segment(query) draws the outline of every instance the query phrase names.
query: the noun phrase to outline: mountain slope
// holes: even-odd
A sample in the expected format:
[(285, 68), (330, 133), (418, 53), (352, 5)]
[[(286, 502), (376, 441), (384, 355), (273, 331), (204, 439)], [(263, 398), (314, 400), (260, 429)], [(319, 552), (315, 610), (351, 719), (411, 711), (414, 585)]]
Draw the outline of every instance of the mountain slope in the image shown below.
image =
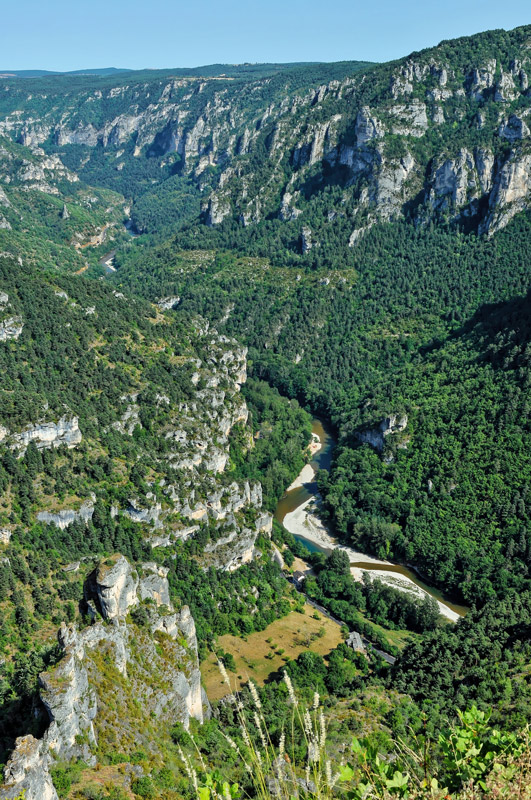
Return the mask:
[[(84, 86), (67, 92), (68, 84), (58, 84), (51, 110), (49, 94), (31, 93), (20, 84), (6, 84), (0, 105), (0, 130), (27, 145), (42, 145), (57, 152), (89, 182), (112, 187), (127, 195), (137, 195), (174, 174), (191, 180), (197, 192), (203, 196), (206, 223), (217, 226), (225, 220), (249, 226), (268, 218), (297, 221), (291, 228), (300, 234), (303, 225), (312, 229), (314, 245), (321, 241), (330, 222), (337, 221), (342, 246), (353, 245), (375, 222), (404, 217), (421, 221), (448, 216), (466, 227), (490, 233), (504, 226), (514, 214), (527, 207), (529, 198), (529, 26), (509, 32), (495, 31), (445, 43), (396, 62), (369, 68), (362, 64), (304, 66), (259, 79), (191, 76), (140, 81), (135, 75), (122, 77), (112, 89)], [(143, 228), (141, 214), (134, 221)]]
[[(226, 732), (243, 747), (237, 709), (229, 698), (191, 744), (183, 727), (168, 731), (172, 715), (185, 725), (202, 716), (197, 663), (210, 650), (230, 669), (235, 659), (215, 637), (263, 631), (304, 604), (280, 571), (297, 555), (310, 560), (326, 585), (321, 555), (309, 556), (291, 536), (283, 558), (269, 543), (274, 502), (303, 466), (310, 425), (297, 400), (332, 421), (338, 440), (330, 475), (318, 474), (323, 519), (360, 551), (416, 567), (435, 585), (480, 608), (455, 627), (442, 628), (432, 613), (429, 636), (392, 629), (393, 653), (409, 642), (393, 671), (375, 652), (340, 644), (326, 662), (307, 645), (295, 663), (289, 661), (276, 636), (263, 633), (265, 659), (281, 658), (317, 711), (314, 691), (322, 691), (339, 764), (352, 730), (375, 733), (371, 746), (392, 771), (395, 758), (381, 717), (419, 753), (419, 737), (471, 702), (496, 703), (503, 726), (512, 712), (520, 726), (527, 711), (530, 556), (529, 520), (530, 372), (529, 52), (531, 27), (459, 39), (386, 65), (249, 65), (188, 72), (3, 79), (0, 103), (0, 364), (3, 380), (0, 396), (0, 736), (3, 761), (23, 733), (7, 768), (5, 798), (27, 787), (29, 800), (55, 795), (112, 797), (111, 789), (66, 785), (71, 769), (91, 781), (101, 771), (131, 796), (194, 796), (191, 784), (174, 776), (206, 756), (206, 772), (223, 766), (249, 795), (254, 791)], [(344, 593), (362, 632), (389, 621), (382, 592), (357, 587), (343, 558)], [(262, 705), (278, 745), (293, 707), (272, 675)], [(310, 757), (301, 733), (289, 756), (302, 776)], [(115, 248), (99, 267), (108, 236)], [(406, 617), (397, 591), (395, 621)], [(246, 667), (256, 668), (250, 639)], [(121, 229), (130, 212), (133, 234)], [(49, 760), (53, 748), (65, 763)]]
[(37, 265), (41, 269), (49, 268), (62, 272), (83, 272), (98, 262), (93, 249), (107, 240), (119, 238), (125, 213), (123, 198), (112, 191), (87, 186), (54, 155), (48, 155), (40, 148), (30, 148), (14, 143), (6, 137), (0, 137), (0, 251), (12, 252), (29, 264)]
[[(9, 500), (4, 500), (4, 523), (27, 523), (37, 518), (58, 525), (70, 506), (90, 497), (87, 480), (94, 495), (88, 518), (92, 516), (98, 495), (105, 497), (107, 506), (116, 503), (115, 511), (152, 528), (153, 535), (164, 526), (165, 540), (191, 535), (191, 522), (213, 517), (238, 528), (235, 517), (229, 513), (245, 507), (260, 508), (261, 487), (238, 486), (221, 478), (229, 457), (228, 437), (232, 427), (247, 420), (247, 409), (238, 389), (245, 378), (245, 351), (200, 320), (184, 321), (93, 282), (44, 278), (3, 255), (0, 265), (6, 319), (17, 321), (14, 331), (5, 322), (1, 356), (4, 380), (0, 402), (2, 417), (2, 447), (18, 455), (32, 451), (37, 475), (44, 467), (44, 476), (26, 497), (20, 485), (17, 502), (16, 480), (25, 481), (12, 455), (3, 478)], [(63, 444), (70, 448), (64, 477), (50, 482), (39, 450), (52, 448), (46, 462), (57, 461), (52, 451)], [(255, 538), (250, 532), (244, 559)]]
[[(291, 611), (290, 588), (270, 554), (271, 515), (262, 508), (262, 489), (253, 464), (254, 431), (241, 387), (246, 378), (246, 351), (233, 340), (218, 334), (203, 318), (170, 310), (178, 299), (165, 297), (159, 306), (129, 297), (99, 282), (35, 269), (4, 252), (0, 256), (0, 362), (4, 378), (0, 395), (0, 654), (0, 759), (5, 762), (18, 734), (41, 738), (49, 718), (37, 696), (37, 676), (62, 659), (59, 674), (68, 677), (69, 664), (83, 649), (94, 650), (92, 681), (101, 688), (98, 706), (106, 726), (99, 756), (112, 750), (115, 734), (108, 733), (114, 711), (107, 692), (108, 682), (119, 680), (101, 653), (118, 644), (96, 625), (56, 647), (56, 630), (61, 623), (75, 623), (83, 629), (103, 611), (91, 603), (91, 574), (99, 561), (118, 551), (132, 563), (129, 582), (118, 569), (115, 592), (122, 591), (140, 573), (150, 590), (138, 598), (174, 606), (179, 615), (190, 605), (198, 632), (197, 647), (202, 658), (214, 644), (216, 634), (261, 629)], [(308, 442), (307, 415), (294, 404), (261, 391), (268, 404), (268, 424), (258, 451), (267, 481), (269, 504), (303, 465), (303, 449)], [(122, 630), (137, 682), (122, 685), (121, 706), (130, 714), (135, 693), (153, 692), (153, 675), (160, 669), (162, 699), (135, 710), (138, 725), (151, 726), (168, 702), (168, 680), (182, 695), (182, 678), (170, 672), (184, 657), (181, 633), (172, 630), (177, 643), (161, 654), (146, 631)], [(283, 460), (279, 487), (275, 445), (267, 442), (269, 436), (279, 438), (297, 457)], [(82, 684), (75, 679), (69, 701), (56, 700), (60, 718)], [(17, 758), (28, 754), (23, 746), (7, 777), (17, 774)], [(165, 626), (161, 624), (160, 643), (166, 649)], [(146, 658), (154, 664), (151, 672), (141, 665)], [(18, 782), (6, 797), (19, 795)], [(145, 614), (133, 624), (146, 627)], [(40, 800), (39, 788), (27, 795)], [(70, 743), (62, 755), (71, 759)], [(168, 711), (164, 736), (169, 737)], [(200, 678), (194, 673), (196, 694)]]
[[(521, 586), (529, 580), (526, 530), (528, 511), (520, 502), (528, 478), (529, 414), (526, 398), (529, 378), (528, 349), (529, 216), (521, 216), (492, 238), (479, 239), (447, 229), (392, 225), (369, 232), (362, 247), (353, 253), (353, 268), (309, 270), (273, 266), (268, 260), (235, 254), (181, 253), (172, 241), (151, 251), (143, 245), (125, 256), (115, 276), (116, 283), (150, 297), (167, 291), (180, 294), (182, 308), (202, 313), (218, 327), (248, 344), (254, 373), (274, 383), (283, 393), (297, 397), (334, 422), (340, 438), (330, 479), (321, 484), (332, 520), (341, 534), (363, 551), (417, 565), (428, 579), (474, 603), (484, 602), (494, 590), (502, 596), (508, 585)], [(408, 424), (402, 435), (383, 435), (384, 420), (406, 415)]]
[(443, 44), (396, 62), (377, 67), (368, 74), (326, 86), (307, 109), (299, 103), (291, 106), (269, 123), (259, 142), (268, 156), (256, 171), (252, 155), (227, 168), (210, 200), (207, 219), (212, 225), (236, 214), (245, 225), (278, 214), (286, 221), (300, 216), (301, 222), (318, 227), (315, 240), (334, 216), (346, 216), (351, 225), (350, 246), (375, 222), (407, 216), (419, 221), (443, 215), (458, 219), (462, 224), (490, 233), (504, 226), (513, 215), (527, 206), (529, 190), (529, 127), (526, 122), (531, 100), (528, 89), (530, 27), (509, 32), (495, 31)]

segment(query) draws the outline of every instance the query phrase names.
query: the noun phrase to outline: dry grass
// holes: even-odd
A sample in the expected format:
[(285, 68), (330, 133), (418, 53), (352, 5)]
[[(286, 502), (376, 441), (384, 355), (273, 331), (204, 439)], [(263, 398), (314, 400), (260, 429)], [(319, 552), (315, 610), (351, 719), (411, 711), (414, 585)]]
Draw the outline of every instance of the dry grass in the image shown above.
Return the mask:
[(291, 572), (300, 571), (306, 573), (313, 574), (313, 571), (308, 563), (299, 557), (295, 557), (292, 566), (290, 570)]
[(85, 799), (87, 795), (84, 790), (88, 787), (97, 787), (100, 789), (108, 789), (111, 787), (121, 787), (125, 796), (134, 800), (135, 796), (126, 786), (125, 779), (125, 765), (119, 765), (117, 766), (104, 766), (85, 770), (81, 773), (80, 780), (73, 787), (69, 795), (72, 800)]
[[(292, 612), (287, 616), (274, 622), (263, 631), (250, 634), (246, 640), (228, 634), (217, 638), (217, 643), (220, 648), (233, 655), (236, 663), (236, 673), (230, 673), (231, 681), (237, 690), (251, 678), (261, 686), (271, 673), (279, 670), (287, 659), (294, 659), (302, 652), (308, 649), (322, 656), (326, 657), (342, 640), (339, 626), (318, 612), (319, 620), (312, 618), (315, 611), (308, 603), (304, 607), (305, 613)], [(201, 666), (202, 678), (209, 700), (217, 700), (230, 693), (217, 667), (217, 658), (212, 654)], [(318, 636), (319, 631), (324, 628), (324, 635)], [(266, 657), (273, 652), (274, 656), (270, 659)], [(281, 655), (277, 654), (279, 650), (285, 651)]]

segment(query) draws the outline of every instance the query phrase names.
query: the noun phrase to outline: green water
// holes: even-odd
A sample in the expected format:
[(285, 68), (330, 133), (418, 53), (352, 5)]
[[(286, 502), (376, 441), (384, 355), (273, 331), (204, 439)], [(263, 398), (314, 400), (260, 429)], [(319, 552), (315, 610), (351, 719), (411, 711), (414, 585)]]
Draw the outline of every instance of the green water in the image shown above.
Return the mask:
[[(468, 611), (468, 607), (454, 602), (439, 590), (425, 583), (413, 569), (397, 564), (378, 564), (371, 561), (358, 561), (350, 565), (368, 571), (378, 571), (399, 574), (408, 578), (427, 593), (444, 604), (460, 616), (464, 616)], [(317, 493), (317, 485), (312, 482), (286, 492), (279, 501), (274, 515), (275, 519), (282, 524), (286, 515), (299, 507)], [(313, 418), (312, 431), (319, 436), (322, 446), (310, 463), (315, 470), (322, 469), (330, 469), (335, 442), (330, 428), (319, 419)], [(296, 534), (295, 538), (299, 541), (311, 552), (321, 552), (328, 554), (330, 550), (318, 545), (302, 536)]]

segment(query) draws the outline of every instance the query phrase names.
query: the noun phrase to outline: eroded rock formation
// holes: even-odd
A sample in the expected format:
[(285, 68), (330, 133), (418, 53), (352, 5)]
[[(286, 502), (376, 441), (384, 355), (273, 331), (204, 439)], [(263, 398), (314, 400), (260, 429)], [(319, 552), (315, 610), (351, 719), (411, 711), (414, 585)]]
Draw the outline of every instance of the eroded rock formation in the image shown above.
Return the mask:
[[(57, 796), (48, 770), (55, 759), (65, 760), (80, 759), (92, 766), (96, 763), (95, 749), (100, 727), (103, 731), (112, 724), (121, 729), (122, 740), (142, 741), (142, 720), (148, 721), (154, 717), (168, 722), (181, 721), (187, 728), (191, 717), (202, 722), (209, 705), (201, 686), (194, 621), (187, 606), (176, 612), (171, 603), (166, 571), (153, 563), (143, 564), (140, 577), (123, 556), (117, 555), (100, 565), (87, 584), (87, 599), (96, 605), (104, 618), (79, 632), (75, 625), (62, 625), (57, 638), (64, 654), (56, 666), (39, 676), (40, 695), (51, 723), (40, 741), (30, 736), (20, 737), (5, 769), (5, 783), (0, 789), (0, 799), (14, 798), (24, 791), (26, 800), (56, 800)], [(105, 708), (109, 700), (104, 688), (108, 679), (114, 680), (113, 708), (130, 697), (144, 697), (140, 720), (130, 720), (118, 713), (115, 720)], [(139, 628), (127, 620), (128, 611), (146, 601), (147, 626)], [(164, 648), (157, 648), (157, 636), (163, 636)]]

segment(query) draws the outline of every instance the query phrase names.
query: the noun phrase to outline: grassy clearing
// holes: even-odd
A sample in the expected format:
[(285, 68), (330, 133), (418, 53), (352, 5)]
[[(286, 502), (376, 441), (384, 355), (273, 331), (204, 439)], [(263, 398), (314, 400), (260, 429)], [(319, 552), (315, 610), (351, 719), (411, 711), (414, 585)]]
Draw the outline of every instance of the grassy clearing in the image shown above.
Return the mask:
[[(373, 627), (375, 631), (382, 635), (388, 642), (392, 646), (394, 646), (401, 650), (410, 642), (419, 638), (419, 635), (406, 629), (400, 630), (392, 630), (381, 626), (370, 619), (360, 611), (360, 615)], [(291, 572), (297, 571), (312, 574), (311, 565), (303, 559), (296, 557), (291, 568)]]
[(395, 646), (401, 651), (408, 643), (420, 638), (420, 635), (412, 631), (406, 629), (392, 630), (381, 626), (369, 619), (364, 615), (362, 615), (370, 625), (384, 637), (388, 641), (390, 645)]
[[(307, 649), (326, 657), (342, 640), (339, 626), (306, 604), (304, 608), (304, 614), (293, 612), (287, 616), (274, 622), (263, 631), (250, 634), (246, 640), (228, 634), (217, 638), (218, 647), (233, 655), (237, 668), (235, 673), (229, 673), (233, 686), (237, 689), (245, 684), (250, 677), (259, 684), (263, 684), (268, 676), (279, 669), (288, 659), (294, 659), (303, 651)], [(209, 700), (218, 700), (229, 692), (218, 670), (216, 657), (212, 654), (202, 665), (201, 669), (203, 681)], [(314, 613), (318, 615), (319, 619), (313, 618)]]
[(125, 764), (117, 766), (108, 766), (98, 767), (94, 769), (88, 769), (82, 772), (79, 781), (76, 782), (68, 796), (74, 800), (95, 796), (97, 791), (109, 790), (115, 787), (120, 787), (123, 792), (122, 796), (134, 800), (135, 796), (125, 785)]

